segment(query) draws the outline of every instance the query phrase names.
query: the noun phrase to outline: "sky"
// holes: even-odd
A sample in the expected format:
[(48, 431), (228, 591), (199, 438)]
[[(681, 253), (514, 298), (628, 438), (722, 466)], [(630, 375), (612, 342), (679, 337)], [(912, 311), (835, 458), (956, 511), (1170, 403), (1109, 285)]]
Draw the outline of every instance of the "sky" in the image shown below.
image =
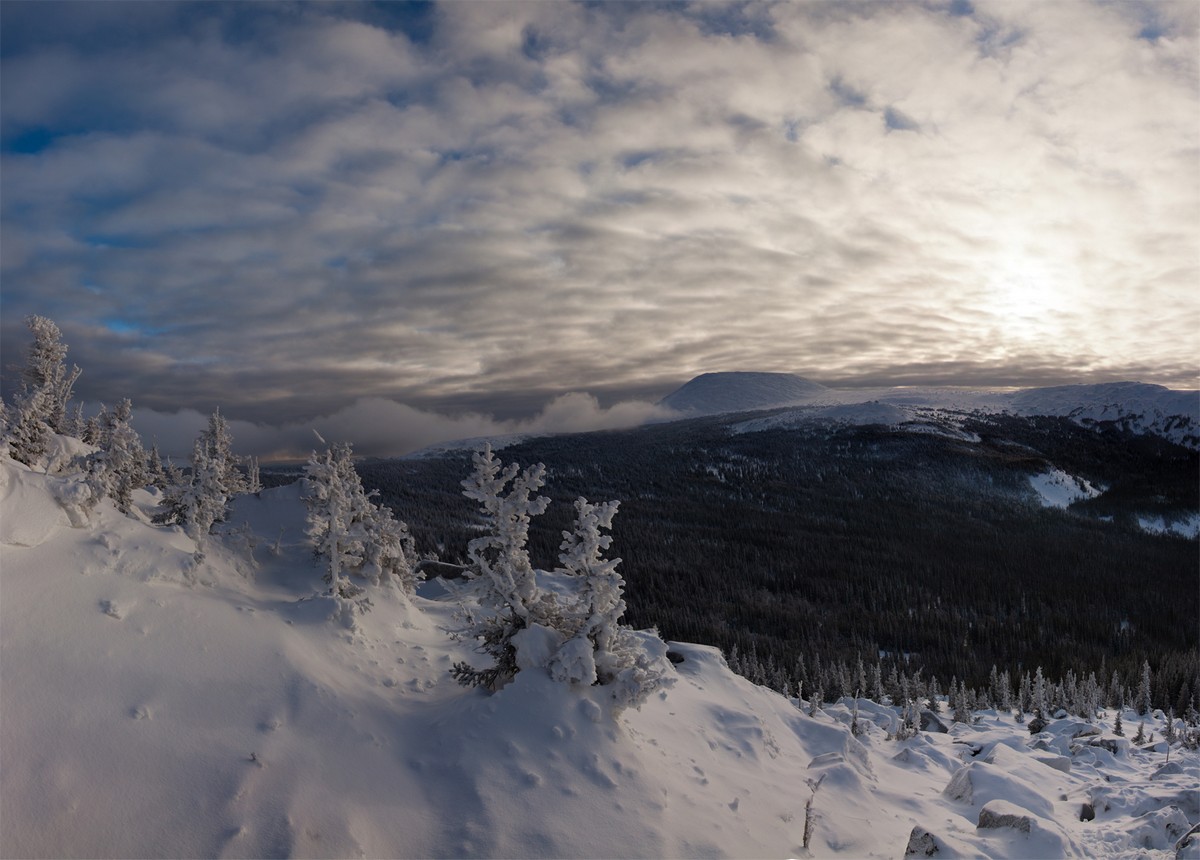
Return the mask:
[(44, 3), (0, 2), (0, 355), (8, 394), (28, 339), (22, 321), (31, 312), (54, 318), (83, 373), (75, 391), (90, 404), (131, 397), (143, 428), (183, 432), (216, 407), (265, 440), (275, 431), (305, 447), (312, 427), (348, 433), (365, 453), (392, 453), (457, 433), (620, 426), (662, 416), (653, 402), (698, 373), (726, 370), (787, 371), (830, 385), (950, 384), (1019, 386), (1124, 379), (1196, 388), (1200, 348), (1200, 6), (1192, 2), (578, 3)]

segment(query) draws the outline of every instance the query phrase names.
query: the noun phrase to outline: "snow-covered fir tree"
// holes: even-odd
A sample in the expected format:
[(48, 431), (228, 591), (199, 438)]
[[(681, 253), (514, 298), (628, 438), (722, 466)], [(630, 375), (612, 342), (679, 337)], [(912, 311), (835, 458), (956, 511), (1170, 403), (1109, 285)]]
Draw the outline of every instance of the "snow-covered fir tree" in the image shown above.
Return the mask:
[(46, 411), (44, 404), (47, 395), (40, 389), (28, 389), (18, 393), (11, 408), (6, 411), (4, 433), (4, 440), (13, 459), (30, 466), (34, 466), (41, 462), (48, 449), (52, 430), (44, 418)]
[[(247, 492), (249, 488), (248, 479), (238, 470), (239, 460), (232, 452), (232, 439), (227, 422), (217, 409), (210, 417), (208, 426), (198, 434), (193, 447), (190, 476), (172, 475), (168, 467), (168, 484), (162, 504), (163, 512), (156, 521), (183, 524), (189, 535), (198, 536), (199, 545), (215, 524), (226, 521), (230, 503), (235, 495)], [(100, 440), (111, 433), (112, 418), (102, 413)]]
[(1140, 716), (1144, 716), (1150, 712), (1152, 706), (1151, 693), (1151, 670), (1148, 660), (1144, 660), (1138, 687), (1134, 700), (1134, 706), (1136, 711)]
[[(603, 552), (611, 546), (612, 536), (602, 532), (609, 530), (620, 502), (614, 501), (594, 504), (581, 497), (574, 502), (576, 514), (573, 531), (564, 531), (560, 551), (561, 572), (581, 579), (577, 602), (563, 610), (563, 630), (566, 641), (558, 647), (548, 666), (551, 676), (560, 681), (606, 685), (618, 707), (639, 706), (651, 693), (672, 683), (664, 643), (653, 633), (639, 633), (619, 622), (627, 607), (623, 599), (624, 579), (616, 569), (622, 559), (604, 559)], [(769, 671), (778, 690), (787, 687), (786, 678), (778, 666)]]
[(40, 391), (42, 396), (38, 398), (39, 416), (53, 432), (66, 432), (67, 405), (71, 398), (73, 387), (81, 372), (77, 365), (68, 371), (66, 365), (67, 345), (62, 342), (60, 329), (53, 321), (43, 316), (31, 315), (24, 320), (33, 336), (33, 341), (28, 348), (25, 365), (21, 371), (23, 392)]
[(67, 409), (73, 386), (80, 373), (78, 366), (67, 371), (65, 362), (67, 347), (61, 340), (61, 333), (56, 324), (46, 317), (31, 315), (24, 321), (34, 337), (27, 350), (25, 363), (20, 372), (21, 385), (14, 395), (11, 405), (5, 405), (0, 422), (0, 440), (6, 444), (10, 455), (16, 460), (31, 466), (39, 465), (47, 452), (52, 433), (70, 433), (73, 429), (73, 423)]
[(316, 554), (327, 563), (326, 579), (330, 595), (345, 598), (357, 596), (363, 590), (347, 578), (350, 574), (364, 578), (373, 584), (394, 584), (411, 595), (417, 581), (415, 548), (406, 524), (395, 519), (389, 508), (376, 506), (364, 488), (353, 464), (350, 443), (331, 444), (322, 455), (314, 452), (306, 466), (303, 495), (307, 508), (307, 533)]
[(164, 491), (168, 485), (168, 476), (163, 459), (156, 442), (146, 458), (146, 484)]
[(1047, 691), (1047, 686), (1041, 666), (1038, 666), (1035, 671), (1032, 687), (1032, 713), (1037, 717), (1044, 720), (1048, 718), (1049, 702)]
[(197, 438), (193, 446), (190, 475), (185, 475), (169, 461), (166, 471), (169, 485), (162, 500), (162, 513), (155, 518), (158, 523), (179, 523), (195, 544), (197, 559), (203, 558), (207, 538), (215, 523), (224, 520), (230, 496), (221, 476), (221, 471), (211, 460), (208, 449), (201, 438)]
[(462, 661), (454, 665), (453, 674), (464, 685), (496, 689), (519, 671), (514, 637), (523, 629), (556, 630), (562, 624), (558, 605), (551, 595), (540, 593), (526, 547), (530, 518), (545, 512), (549, 498), (531, 495), (544, 485), (545, 466), (539, 463), (522, 471), (517, 463), (503, 466), (488, 444), (473, 456), (474, 472), (462, 482), (464, 496), (480, 503), (487, 535), (471, 540), (468, 547), (472, 578), (481, 580), (484, 586), (479, 601), (482, 613), (464, 609), (464, 626), (459, 635), (479, 641), (479, 650), (492, 658), (493, 664), (479, 670)]
[(140, 438), (131, 425), (132, 407), (129, 398), (124, 398), (112, 412), (106, 412), (100, 450), (88, 458), (89, 483), (95, 496), (103, 495), (112, 499), (120, 511), (129, 514), (132, 502), (132, 492), (145, 486), (149, 480), (146, 467), (147, 456)]
[(339, 597), (355, 597), (362, 589), (352, 585), (342, 575), (343, 567), (361, 565), (363, 554), (361, 536), (352, 536), (351, 523), (356, 515), (361, 516), (362, 510), (355, 511), (356, 503), (346, 472), (351, 469), (349, 444), (331, 444), (321, 456), (314, 452), (306, 465), (303, 495), (308, 511), (306, 532), (316, 555), (328, 564), (324, 577), (329, 584), (328, 594)]
[(232, 438), (227, 421), (217, 408), (210, 417), (207, 428), (201, 432), (199, 439), (205, 447), (209, 462), (218, 472), (222, 483), (230, 497), (250, 492), (250, 486), (247, 478), (240, 469), (241, 459), (234, 455), (232, 449)]

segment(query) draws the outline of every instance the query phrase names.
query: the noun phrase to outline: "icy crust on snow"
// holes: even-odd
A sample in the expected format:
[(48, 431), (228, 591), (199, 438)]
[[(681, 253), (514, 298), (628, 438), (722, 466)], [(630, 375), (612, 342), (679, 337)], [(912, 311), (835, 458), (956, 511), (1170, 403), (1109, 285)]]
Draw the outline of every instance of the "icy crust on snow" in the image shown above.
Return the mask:
[[(1196, 754), (1159, 743), (1139, 748), (1111, 734), (1112, 712), (1094, 724), (1060, 719), (1035, 736), (1009, 715), (984, 711), (977, 724), (897, 742), (887, 736), (899, 726), (896, 708), (860, 700), (855, 737), (852, 701), (843, 700), (810, 717), (796, 703), (731, 673), (716, 648), (671, 642), (676, 685), (615, 718), (605, 688), (555, 683), (545, 671), (529, 668), (495, 694), (462, 687), (449, 676), (452, 662), (479, 656), (445, 634), (460, 603), (472, 600), (473, 583), (444, 583), (409, 601), (398, 588), (369, 587), (370, 610), (347, 614), (345, 603), (328, 597), (303, 534), (303, 503), (294, 484), (236, 500), (229, 526), (248, 524), (250, 539), (215, 536), (200, 564), (181, 529), (151, 527), (101, 501), (83, 527), (56, 524), (36, 545), (0, 545), (0, 639), (3, 645), (3, 718), (0, 730), (0, 855), (27, 857), (169, 856), (480, 857), (834, 856), (896, 858), (912, 843), (935, 847), (938, 857), (1172, 857), (1173, 847), (1199, 819)], [(22, 534), (37, 531), (26, 522), (55, 510), (55, 480), (4, 461), (0, 519)], [(810, 802), (811, 842), (804, 848), (806, 805)], [(155, 500), (142, 493), (134, 503), (148, 509)]]
[(1073, 476), (1057, 468), (1051, 468), (1050, 470), (1030, 477), (1029, 481), (1044, 507), (1066, 508), (1078, 501), (1097, 497), (1102, 493), (1085, 479)]

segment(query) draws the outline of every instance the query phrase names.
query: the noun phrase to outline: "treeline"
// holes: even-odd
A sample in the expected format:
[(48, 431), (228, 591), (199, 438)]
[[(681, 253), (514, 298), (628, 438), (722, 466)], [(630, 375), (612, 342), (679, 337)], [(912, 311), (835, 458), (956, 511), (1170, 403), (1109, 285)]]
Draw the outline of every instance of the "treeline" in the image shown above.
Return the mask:
[[(1134, 677), (1148, 660), (1156, 706), (1185, 710), (1200, 685), (1195, 631), (1197, 558), (1195, 541), (1144, 534), (1133, 517), (1148, 504), (1195, 510), (1196, 453), (1160, 440), (1081, 428), (1064, 419), (978, 418), (968, 421), (980, 444), (872, 427), (807, 428), (730, 435), (726, 419), (702, 419), (634, 430), (534, 439), (504, 452), (523, 462), (547, 463), (547, 495), (566, 501), (577, 495), (623, 499), (621, 516), (613, 527), (614, 553), (622, 558), (631, 622), (656, 627), (668, 638), (712, 644), (791, 668), (799, 661), (897, 660), (906, 669), (979, 687), (995, 664), (1018, 677), (1041, 666), (1048, 676)], [(420, 550), (453, 562), (464, 560), (473, 517), (457, 488), (470, 463), (466, 454), (420, 460), (360, 462), (362, 480), (407, 518)], [(1040, 507), (1027, 479), (1053, 464), (1120, 492), (1118, 499), (1092, 502), (1114, 520)], [(555, 506), (530, 529), (530, 552), (535, 564), (551, 568), (562, 531), (571, 525)]]
[[(196, 544), (196, 559), (200, 561), (209, 534), (227, 519), (231, 500), (238, 495), (262, 491), (257, 460), (234, 455), (227, 421), (216, 411), (210, 417), (207, 428), (197, 435), (187, 471), (162, 458), (154, 445), (148, 452), (131, 424), (133, 403), (125, 397), (112, 409), (102, 404), (96, 414), (85, 418), (82, 402), (72, 404), (73, 388), (82, 371), (77, 365), (67, 369), (68, 348), (57, 325), (46, 317), (31, 315), (25, 321), (32, 336), (21, 373), (21, 383), (10, 402), (0, 402), (0, 449), (15, 460), (35, 468), (78, 473), (83, 477), (72, 502), (86, 513), (104, 499), (111, 499), (121, 513), (132, 514), (133, 492), (152, 486), (163, 493), (155, 522), (181, 525)], [(84, 446), (59, 444), (65, 439), (81, 442)]]

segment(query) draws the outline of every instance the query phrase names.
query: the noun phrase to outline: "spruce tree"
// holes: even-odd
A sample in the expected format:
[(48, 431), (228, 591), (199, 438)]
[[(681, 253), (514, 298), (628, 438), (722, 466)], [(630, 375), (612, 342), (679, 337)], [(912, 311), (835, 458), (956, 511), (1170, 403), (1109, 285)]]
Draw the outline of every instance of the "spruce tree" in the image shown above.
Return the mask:
[(556, 601), (539, 590), (527, 550), (530, 517), (544, 513), (549, 501), (547, 497), (531, 495), (544, 485), (545, 466), (539, 463), (522, 471), (517, 463), (503, 466), (489, 445), (473, 456), (474, 472), (462, 483), (464, 495), (480, 504), (487, 534), (468, 543), (472, 579), (479, 580), (483, 586), (479, 601), (486, 614), (477, 616), (468, 609), (464, 610), (464, 625), (458, 634), (479, 641), (478, 650), (491, 658), (492, 664), (479, 670), (462, 661), (454, 665), (451, 672), (461, 684), (496, 689), (520, 671), (513, 639), (519, 632), (537, 624), (553, 628), (557, 609)]
[(67, 371), (65, 361), (69, 347), (61, 342), (61, 332), (54, 322), (44, 316), (32, 315), (24, 320), (34, 338), (27, 351), (26, 362), (21, 374), (23, 392), (39, 391), (42, 395), (37, 402), (38, 417), (54, 432), (64, 432), (67, 425), (66, 407), (71, 398), (73, 386), (81, 372), (77, 366)]
[(1152, 707), (1151, 690), (1151, 672), (1148, 660), (1144, 660), (1140, 680), (1134, 700), (1135, 709), (1139, 716), (1144, 716), (1149, 713)]
[(111, 498), (122, 513), (129, 513), (132, 505), (132, 494), (134, 490), (144, 488), (147, 482), (146, 454), (138, 435), (131, 425), (132, 409), (130, 400), (126, 398), (119, 402), (117, 408), (106, 415), (107, 420), (103, 437), (103, 447), (88, 459), (89, 482), (96, 496), (105, 495)]
[[(562, 533), (564, 538), (560, 546), (560, 572), (581, 579), (577, 600), (560, 612), (559, 629), (567, 638), (551, 659), (548, 667), (552, 678), (560, 681), (608, 686), (614, 702), (620, 707), (639, 706), (653, 692), (671, 683), (665, 645), (656, 636), (637, 633), (619, 622), (627, 607), (623, 599), (624, 579), (616, 569), (622, 559), (605, 559), (602, 553), (611, 546), (611, 536), (602, 532), (610, 530), (619, 503), (615, 501), (594, 504), (581, 497), (575, 501), (576, 516), (573, 529)], [(771, 658), (771, 683), (786, 696), (787, 680)]]

